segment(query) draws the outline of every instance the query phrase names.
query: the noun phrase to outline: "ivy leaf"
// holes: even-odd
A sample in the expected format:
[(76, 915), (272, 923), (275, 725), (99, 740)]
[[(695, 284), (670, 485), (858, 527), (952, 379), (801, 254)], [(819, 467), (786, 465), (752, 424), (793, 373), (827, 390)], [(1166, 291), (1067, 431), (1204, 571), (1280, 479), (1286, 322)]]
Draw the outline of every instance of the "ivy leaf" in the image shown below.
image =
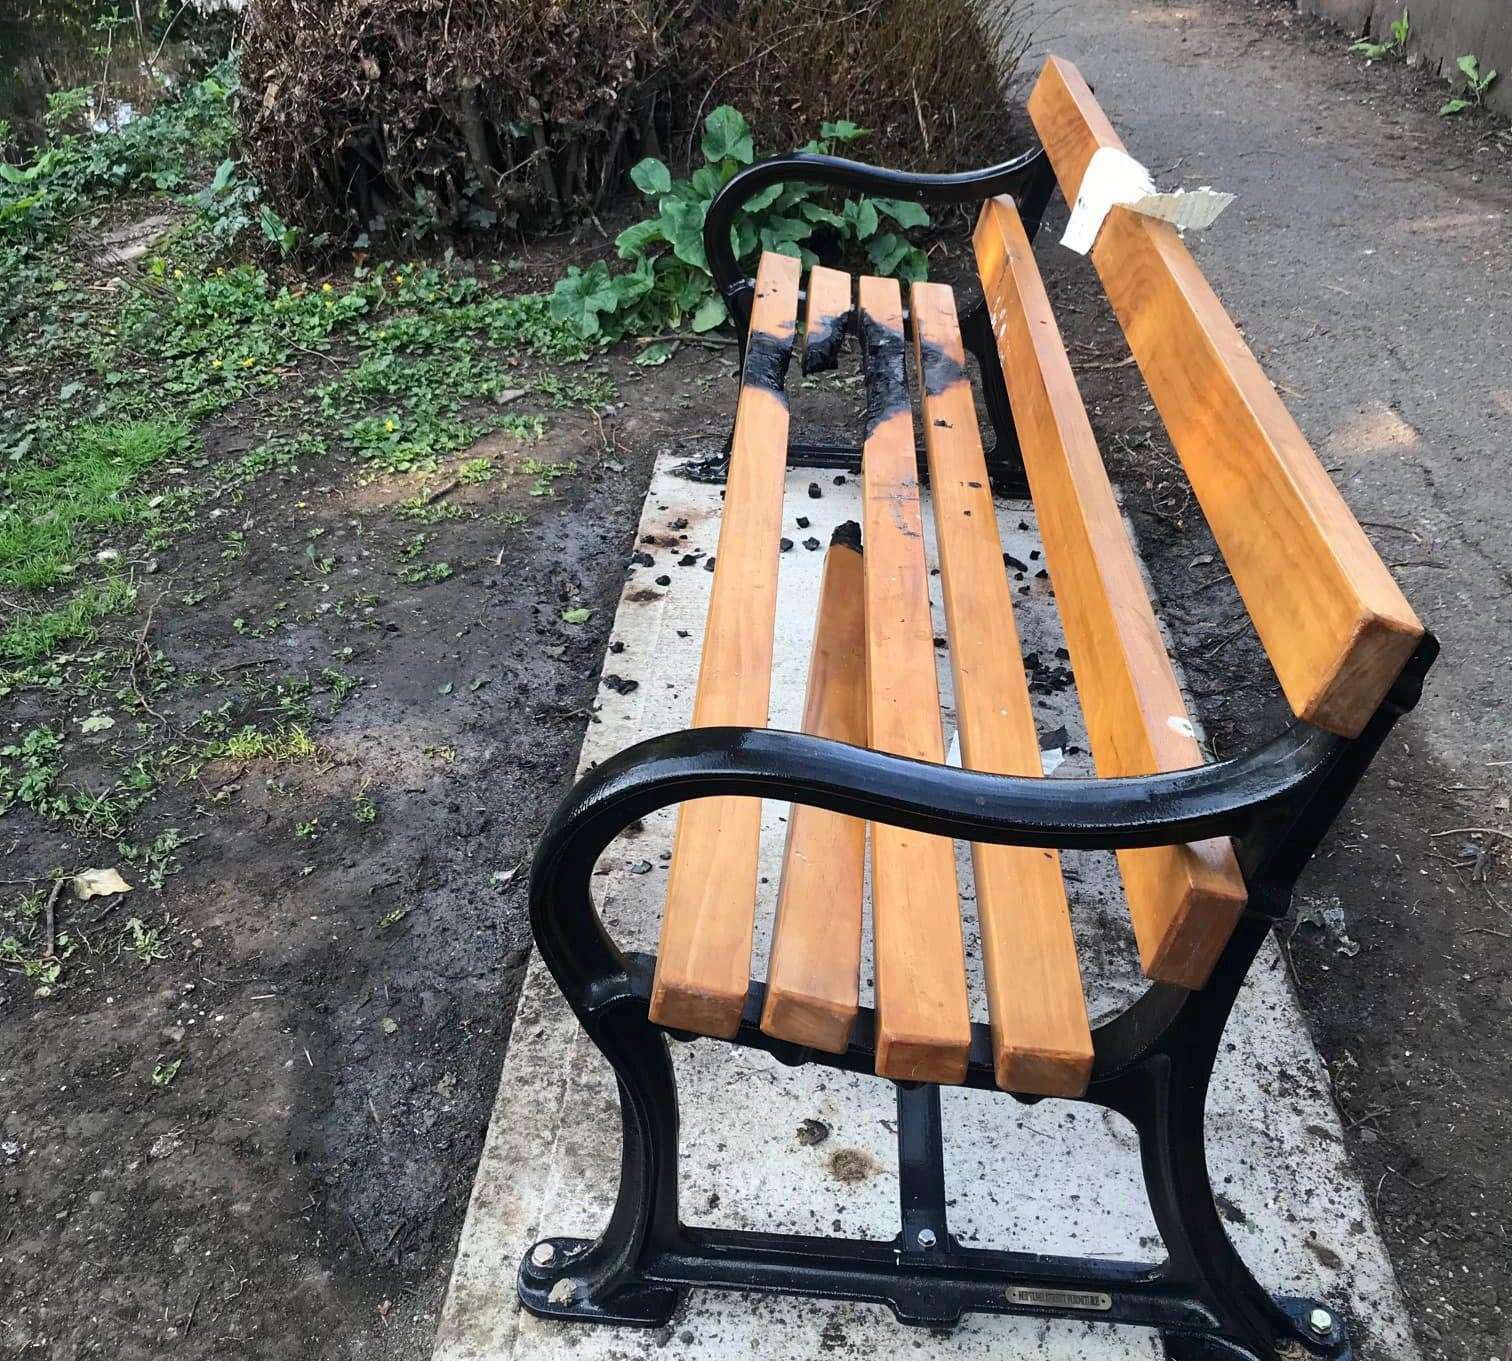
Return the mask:
[(648, 246), (664, 239), (659, 218), (650, 218), (635, 224), (618, 234), (615, 242), (620, 258), (629, 260), (644, 256)]
[(877, 210), (872, 200), (864, 199), (859, 201), (847, 199), (843, 207), (842, 216), (858, 241), (865, 241), (877, 231), (879, 223)]
[(802, 204), (800, 211), (807, 220), (815, 224), (823, 224), (842, 230), (847, 226), (845, 219), (833, 211), (816, 202)]
[(804, 240), (811, 234), (813, 228), (811, 223), (801, 218), (789, 217), (772, 217), (760, 225), (759, 233), (764, 248), (771, 249), (779, 244)]
[(637, 189), (647, 197), (655, 197), (670, 191), (672, 184), (670, 172), (662, 161), (654, 157), (647, 157), (636, 164), (630, 171), (630, 178)]
[(702, 231), (708, 202), (692, 203), (663, 199), (660, 220), (662, 232), (672, 244), (674, 252), (679, 259), (707, 274), (708, 266), (702, 239)]
[(658, 366), (665, 363), (674, 351), (677, 345), (677, 341), (657, 341), (645, 347), (633, 362), (637, 365), (647, 367)]
[(771, 206), (786, 190), (783, 184), (779, 183), (770, 186), (754, 195), (746, 201), (743, 211), (748, 214), (753, 214), (761, 211)]
[(867, 254), (875, 270), (879, 275), (888, 276), (893, 274), (912, 248), (906, 239), (891, 233), (884, 233), (873, 237), (867, 246)]
[(575, 266), (569, 268), (566, 275), (558, 281), (551, 296), (550, 311), (552, 318), (570, 326), (581, 339), (590, 339), (602, 333), (599, 314), (614, 311), (618, 302), (618, 294), (605, 262), (600, 259), (585, 272)]
[(821, 137), (846, 142), (855, 141), (868, 135), (868, 130), (849, 120), (842, 119), (834, 122), (822, 122), (821, 127)]
[(755, 225), (748, 217), (740, 217), (732, 228), (732, 243), (737, 259), (745, 260), (759, 245), (759, 239)]
[(706, 159), (712, 163), (729, 158), (746, 165), (754, 161), (754, 149), (751, 131), (744, 117), (733, 106), (721, 105), (709, 114), (705, 122), (705, 134), (701, 142), (701, 148)]
[(702, 302), (694, 313), (691, 322), (692, 330), (697, 333), (703, 333), (714, 329), (723, 323), (727, 317), (726, 304), (718, 295), (711, 295)]
[(929, 226), (930, 222), (929, 214), (920, 204), (904, 200), (876, 198), (872, 200), (878, 212), (888, 217), (900, 227), (904, 229)]
[(712, 200), (730, 176), (722, 174), (718, 164), (702, 166), (693, 173), (690, 180), (696, 199)]

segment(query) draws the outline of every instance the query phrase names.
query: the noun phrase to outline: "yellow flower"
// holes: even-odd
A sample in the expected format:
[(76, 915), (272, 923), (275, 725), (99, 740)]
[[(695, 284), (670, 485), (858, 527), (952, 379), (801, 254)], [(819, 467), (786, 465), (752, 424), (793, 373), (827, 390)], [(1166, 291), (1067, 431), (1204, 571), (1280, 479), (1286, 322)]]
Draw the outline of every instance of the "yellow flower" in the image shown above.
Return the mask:
[(385, 421), (385, 431), (391, 433), (396, 429), (396, 423), (391, 417)]
[(223, 365), (223, 360), (220, 358), (216, 358), (212, 360), (212, 367), (219, 370)]
[(182, 269), (175, 268), (172, 273), (173, 278), (176, 280), (181, 280), (184, 276)]
[(330, 300), (326, 300), (324, 305), (327, 310), (334, 310), (334, 303)]
[(401, 273), (395, 275), (395, 281), (396, 285), (402, 285), (404, 281), (404, 277)]
[(328, 294), (333, 292), (333, 285), (329, 282), (324, 282), (321, 287), (321, 291)]
[(254, 365), (255, 361), (252, 357), (245, 357), (242, 361), (242, 368), (249, 368)]
[(224, 276), (225, 272), (224, 267), (217, 267), (215, 271), (216, 276), (219, 277)]

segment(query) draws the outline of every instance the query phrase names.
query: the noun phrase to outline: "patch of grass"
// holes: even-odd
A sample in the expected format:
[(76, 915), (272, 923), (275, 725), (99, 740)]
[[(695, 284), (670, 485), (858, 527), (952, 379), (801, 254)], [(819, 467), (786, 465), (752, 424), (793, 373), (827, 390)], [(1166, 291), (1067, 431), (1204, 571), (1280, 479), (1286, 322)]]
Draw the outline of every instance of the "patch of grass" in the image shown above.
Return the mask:
[(405, 568), (399, 574), (399, 580), (406, 584), (431, 584), (447, 580), (455, 574), (452, 568), (446, 561), (429, 564), (415, 564)]
[(140, 521), (152, 513), (145, 499), (129, 494), (140, 475), (172, 456), (185, 456), (196, 443), (187, 426), (174, 420), (81, 423), (59, 439), (56, 457), (25, 458), (3, 473), (4, 508), (0, 510), (0, 584), (34, 591), (55, 585), (75, 572), (82, 535), (91, 530)]
[(241, 761), (265, 760), (283, 763), (312, 759), (319, 749), (305, 728), (297, 724), (286, 724), (268, 732), (248, 724), (226, 737), (207, 744), (204, 753), (208, 758)]
[(577, 465), (575, 461), (552, 462), (530, 458), (523, 461), (522, 470), (533, 479), (529, 495), (536, 497), (548, 496), (552, 494), (555, 481), (559, 478), (577, 473)]
[(0, 632), (0, 657), (24, 664), (33, 664), (52, 656), (64, 642), (89, 642), (95, 635), (97, 622), (105, 616), (129, 609), (136, 599), (136, 589), (127, 577), (115, 576), (82, 588), (61, 605), (53, 608), (22, 613)]

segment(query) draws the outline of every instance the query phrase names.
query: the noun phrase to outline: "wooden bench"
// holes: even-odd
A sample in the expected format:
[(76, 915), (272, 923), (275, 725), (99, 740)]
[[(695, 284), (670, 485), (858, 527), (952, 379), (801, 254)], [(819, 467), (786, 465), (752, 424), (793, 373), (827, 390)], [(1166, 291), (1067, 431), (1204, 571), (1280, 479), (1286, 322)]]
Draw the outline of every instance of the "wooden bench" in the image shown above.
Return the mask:
[[(1436, 649), (1171, 226), (1118, 207), (1106, 219), (1091, 257), (1297, 722), (1266, 746), (1206, 765), (1036, 265), (1031, 241), (1053, 179), (1070, 201), (1096, 148), (1122, 146), (1076, 68), (1051, 58), (1028, 103), (1042, 148), (987, 172), (913, 177), (804, 153), (758, 164), (731, 181), (709, 214), (708, 256), (747, 338), (692, 728), (637, 745), (579, 782), (542, 842), (532, 878), (532, 925), (547, 965), (620, 1080), (625, 1153), (619, 1204), (598, 1241), (543, 1239), (520, 1266), (520, 1299), (542, 1316), (663, 1324), (689, 1286), (763, 1289), (887, 1303), (904, 1322), (949, 1325), (971, 1310), (1062, 1316), (1156, 1327), (1174, 1357), (1345, 1358), (1352, 1353), (1342, 1317), (1316, 1302), (1272, 1296), (1255, 1281), (1226, 1238), (1207, 1177), (1202, 1118), (1213, 1060), (1236, 992), (1269, 928), (1288, 911), (1293, 884), (1395, 720), (1415, 703)], [(664, 1037), (711, 1037), (894, 1081), (898, 1092), (902, 1233), (891, 1243), (694, 1229), (678, 1219), (676, 1092)], [(1111, 1262), (965, 1248), (948, 1233), (938, 1083), (1094, 1102), (1125, 1115), (1139, 1132), (1149, 1199), (1169, 1256), (1163, 1264)], [(767, 730), (785, 468), (807, 452), (790, 435), (786, 379), (801, 327), (805, 369), (833, 365), (847, 330), (859, 338), (866, 392), (861, 523), (835, 535), (824, 565), (801, 734)], [(771, 183), (801, 178), (897, 197), (982, 202), (973, 240), (983, 300), (960, 316), (950, 287), (849, 275), (769, 253), (748, 281), (730, 257), (728, 223), (742, 201)], [(992, 482), (1031, 493), (1098, 778), (1044, 778)], [(1095, 1029), (1089, 1022), (1058, 849), (1115, 849), (1147, 992)], [(634, 818), (680, 803), (658, 954), (622, 956), (598, 923), (587, 888), (597, 855)], [(792, 800), (767, 978), (751, 979), (762, 798)], [(926, 478), (944, 603), (962, 769), (945, 765), (921, 485)], [(986, 1025), (971, 1016), (954, 843), (970, 842), (987, 1005)], [(860, 1002), (868, 845), (875, 1006)], [(967, 357), (979, 361), (996, 443), (983, 446)]]

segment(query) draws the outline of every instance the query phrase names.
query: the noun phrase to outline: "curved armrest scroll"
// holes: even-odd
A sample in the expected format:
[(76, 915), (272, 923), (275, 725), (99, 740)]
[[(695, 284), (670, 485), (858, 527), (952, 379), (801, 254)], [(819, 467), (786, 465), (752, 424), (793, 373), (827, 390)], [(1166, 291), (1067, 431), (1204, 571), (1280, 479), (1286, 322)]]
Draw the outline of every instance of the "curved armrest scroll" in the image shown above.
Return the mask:
[(741, 270), (731, 240), (731, 229), (738, 211), (755, 195), (774, 184), (792, 181), (819, 184), (851, 191), (919, 202), (964, 203), (1009, 193), (1018, 202), (1031, 238), (1054, 186), (1054, 174), (1044, 149), (1037, 147), (999, 164), (979, 170), (947, 174), (902, 172), (834, 156), (805, 152), (788, 153), (758, 161), (730, 178), (711, 202), (703, 229), (705, 253), (716, 284), (742, 337), (748, 328), (754, 282)]

